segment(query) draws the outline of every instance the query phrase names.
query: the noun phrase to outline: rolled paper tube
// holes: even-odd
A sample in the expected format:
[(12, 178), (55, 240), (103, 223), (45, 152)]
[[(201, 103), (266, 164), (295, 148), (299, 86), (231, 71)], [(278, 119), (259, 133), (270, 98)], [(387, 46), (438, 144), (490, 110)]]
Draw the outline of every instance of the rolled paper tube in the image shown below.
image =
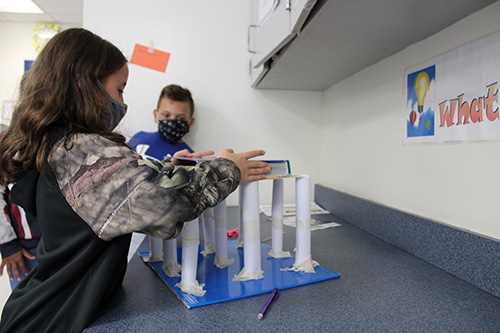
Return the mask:
[(198, 257), (199, 229), (199, 225), (198, 218), (189, 222), (185, 222), (182, 232), (182, 262), (181, 285), (186, 286), (195, 284), (196, 280)]
[(310, 221), (311, 217), (310, 208), (310, 179), (309, 175), (303, 175), (296, 179), (296, 252), (296, 262), (302, 262), (311, 256), (311, 232)]
[(227, 243), (227, 216), (226, 201), (224, 200), (218, 205), (214, 207), (215, 227), (215, 246), (216, 256), (219, 257), (227, 258), (228, 254)]
[(226, 201), (224, 200), (218, 205), (214, 207), (215, 227), (215, 250), (216, 256), (214, 260), (214, 264), (219, 268), (224, 268), (230, 265), (234, 262), (234, 259), (228, 259), (227, 231), (227, 214)]
[(166, 275), (170, 277), (176, 277), (180, 276), (179, 272), (181, 271), (181, 266), (178, 262), (177, 255), (177, 239), (175, 238), (173, 239), (163, 240), (163, 270)]
[[(244, 247), (244, 267), (242, 270), (245, 276), (252, 277), (252, 279), (261, 278), (261, 264), (260, 241), (260, 226), (259, 203), (259, 191), (258, 182), (251, 182), (240, 185), (243, 193), (242, 211)], [(239, 277), (244, 279), (244, 276)]]
[(272, 249), (269, 255), (273, 257), (277, 255), (280, 256), (283, 252), (283, 211), (284, 183), (284, 179), (273, 179), (272, 206)]
[(213, 208), (209, 208), (203, 212), (202, 218), (205, 249), (201, 252), (204, 256), (215, 253), (215, 224)]
[(163, 244), (162, 239), (156, 237), (150, 236), (149, 241), (150, 239), (150, 254), (147, 261), (149, 262), (153, 262), (162, 261), (163, 259), (162, 255), (163, 253)]
[(239, 196), (238, 217), (238, 227), (239, 231), (237, 244), (237, 248), (242, 248), (244, 247), (243, 242), (244, 244), (243, 225), (242, 207), (243, 205), (244, 195), (243, 186), (239, 186)]
[(272, 248), (268, 254), (270, 257), (277, 258), (281, 258), (292, 257), (288, 251), (283, 251), (283, 213), (284, 179), (273, 179), (272, 206)]
[(177, 255), (177, 238), (172, 239), (164, 240), (163, 241), (163, 255), (164, 261), (171, 262), (178, 262)]

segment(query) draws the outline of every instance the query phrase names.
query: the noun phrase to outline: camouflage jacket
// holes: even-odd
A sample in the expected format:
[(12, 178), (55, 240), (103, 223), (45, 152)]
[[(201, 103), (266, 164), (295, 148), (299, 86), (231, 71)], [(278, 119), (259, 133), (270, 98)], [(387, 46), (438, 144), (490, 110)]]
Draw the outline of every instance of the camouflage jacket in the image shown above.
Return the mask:
[(180, 233), (183, 223), (197, 217), (207, 208), (215, 206), (222, 201), (237, 188), (240, 178), (240, 170), (232, 161), (220, 158), (207, 162), (202, 162), (194, 166), (175, 166), (168, 161), (154, 162), (141, 159), (140, 155), (127, 147), (119, 145), (98, 135), (80, 134), (75, 137), (71, 143), (65, 145), (62, 139), (56, 144), (49, 157), (49, 165), (55, 175), (60, 190), (71, 207), (93, 230), (102, 240), (109, 240), (121, 235), (140, 232), (164, 239), (175, 237)]

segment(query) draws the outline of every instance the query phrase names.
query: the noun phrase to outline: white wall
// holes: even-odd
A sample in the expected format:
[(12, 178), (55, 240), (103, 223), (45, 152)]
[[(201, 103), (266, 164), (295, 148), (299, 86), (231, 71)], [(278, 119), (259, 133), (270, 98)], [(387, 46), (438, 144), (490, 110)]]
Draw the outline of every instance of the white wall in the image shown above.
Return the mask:
[(0, 22), (0, 77), (0, 108), (3, 112), (2, 105), (4, 101), (14, 101), (18, 95), (18, 89), (19, 83), (24, 72), (24, 60), (33, 60), (37, 57), (37, 52), (33, 46), (34, 29), (38, 27), (38, 23), (22, 23)]
[[(24, 72), (24, 60), (35, 60), (38, 54), (36, 50), (33, 46), (35, 32), (34, 30), (39, 27), (39, 23), (29, 22), (0, 22), (0, 90), (0, 117), (3, 110), (3, 101), (15, 101), (18, 96), (18, 89), (20, 81)], [(61, 31), (75, 25), (60, 24)], [(47, 22), (39, 22), (42, 23), (49, 23)]]
[[(251, 7), (249, 1), (174, 1), (152, 0), (145, 1), (127, 0), (120, 1), (84, 0), (84, 27), (117, 45), (129, 59), (136, 43), (147, 46), (152, 41), (155, 48), (172, 54), (165, 74), (129, 63), (130, 74), (124, 100), (129, 106), (128, 113), (119, 128), (125, 135), (130, 136), (139, 130), (156, 131), (153, 114), (161, 88), (168, 84), (175, 83), (186, 87), (192, 91), (196, 107), (195, 115), (196, 121), (186, 139), (193, 149), (218, 151), (224, 148), (232, 148), (236, 151), (259, 149), (267, 150), (266, 158), (291, 159), (293, 173), (310, 174), (314, 183), (319, 173), (318, 157), (320, 136), (321, 92), (264, 91), (251, 89), (248, 74), (247, 27), (250, 22)], [(261, 204), (271, 204), (271, 180), (260, 183)], [(286, 203), (294, 203), (294, 182), (290, 180), (285, 183)], [(228, 205), (238, 205), (236, 192), (228, 200)]]
[(405, 68), (415, 65), (500, 29), (500, 1), (464, 19), (433, 36), (406, 49), (401, 52), (366, 69), (324, 91), (321, 136), (321, 154), (320, 181), (323, 185), (401, 210), (496, 239), (500, 239), (500, 206), (499, 202), (500, 184), (500, 142), (488, 142), (431, 144), (403, 144), (404, 113), (403, 86)]

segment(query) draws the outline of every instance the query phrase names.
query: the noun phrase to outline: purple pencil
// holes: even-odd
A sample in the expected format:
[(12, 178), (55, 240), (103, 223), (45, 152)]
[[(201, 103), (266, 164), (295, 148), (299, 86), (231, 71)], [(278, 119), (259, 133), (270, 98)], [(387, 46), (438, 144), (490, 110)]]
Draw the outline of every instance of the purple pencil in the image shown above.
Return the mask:
[(274, 288), (274, 289), (265, 305), (264, 305), (262, 309), (258, 315), (258, 320), (261, 320), (269, 307), (272, 301), (278, 297), (279, 293), (279, 292), (278, 288)]

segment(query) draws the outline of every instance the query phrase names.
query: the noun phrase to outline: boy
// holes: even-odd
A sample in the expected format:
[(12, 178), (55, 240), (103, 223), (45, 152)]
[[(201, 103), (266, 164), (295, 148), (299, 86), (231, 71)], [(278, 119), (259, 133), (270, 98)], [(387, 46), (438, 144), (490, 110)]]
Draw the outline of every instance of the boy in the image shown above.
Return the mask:
[[(189, 131), (195, 120), (193, 116), (194, 110), (194, 104), (191, 93), (188, 89), (183, 88), (178, 85), (168, 85), (162, 89), (157, 105), (157, 109), (153, 111), (155, 121), (158, 125), (158, 132), (139, 132), (135, 134), (129, 142), (133, 149), (137, 151), (144, 158), (150, 160), (162, 160), (169, 156), (173, 156), (175, 152), (186, 149), (193, 154), (193, 150), (181, 138)], [(162, 240), (158, 238), (150, 236), (150, 245), (151, 251), (148, 260), (153, 262), (162, 260), (161, 253)], [(135, 235), (140, 243), (142, 240), (141, 236)]]
[(164, 160), (168, 155), (172, 156), (176, 152), (185, 149), (192, 153), (193, 151), (181, 138), (188, 132), (195, 120), (193, 116), (194, 110), (194, 103), (190, 91), (177, 85), (168, 85), (162, 89), (158, 102), (157, 107), (154, 111), (154, 119), (158, 126), (158, 132), (139, 132), (135, 134), (129, 142), (133, 149), (134, 149), (145, 158), (151, 160)]

